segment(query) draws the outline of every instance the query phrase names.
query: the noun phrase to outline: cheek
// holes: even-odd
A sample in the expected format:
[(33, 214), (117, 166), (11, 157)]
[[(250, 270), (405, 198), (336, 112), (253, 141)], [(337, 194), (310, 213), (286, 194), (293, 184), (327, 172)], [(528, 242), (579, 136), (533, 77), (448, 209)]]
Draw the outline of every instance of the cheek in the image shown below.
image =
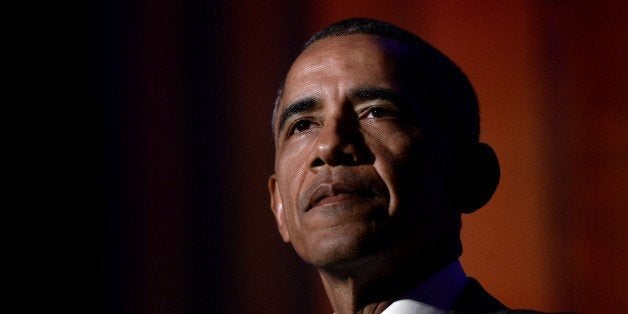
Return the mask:
[(392, 162), (398, 163), (402, 163), (408, 160), (415, 150), (419, 147), (421, 139), (421, 133), (417, 127), (409, 126), (405, 125), (397, 120), (390, 120), (386, 121), (380, 121), (376, 123), (364, 123), (362, 127), (367, 144), (376, 156), (388, 159)]
[(300, 187), (308, 169), (308, 157), (311, 150), (311, 146), (308, 141), (302, 140), (304, 141), (294, 141), (283, 147), (281, 151), (279, 152), (275, 166), (275, 170), (278, 176), (278, 180), (286, 184), (290, 191), (291, 190), (300, 188)]
[(311, 152), (316, 139), (314, 132), (308, 132), (306, 134), (295, 136), (282, 143), (280, 147), (276, 150), (276, 161), (275, 168), (276, 172), (280, 169), (286, 172), (293, 172), (298, 169), (303, 168), (307, 165), (307, 159)]
[(390, 196), (389, 203), (389, 216), (395, 216), (400, 206), (401, 195), (405, 193), (404, 190), (416, 184), (409, 178), (415, 177), (409, 173), (415, 173), (414, 169), (419, 158), (412, 152), (415, 150), (416, 140), (404, 133), (400, 133), (395, 136), (384, 139), (378, 138), (372, 139), (369, 144), (371, 150), (375, 157), (374, 167), (388, 188)]
[(277, 153), (277, 157), (275, 167), (278, 186), (281, 197), (285, 215), (287, 219), (286, 223), (289, 229), (293, 229), (300, 226), (299, 217), (297, 213), (298, 209), (298, 202), (299, 196), (307, 175), (307, 157), (310, 149), (305, 141), (293, 142), (281, 148)]

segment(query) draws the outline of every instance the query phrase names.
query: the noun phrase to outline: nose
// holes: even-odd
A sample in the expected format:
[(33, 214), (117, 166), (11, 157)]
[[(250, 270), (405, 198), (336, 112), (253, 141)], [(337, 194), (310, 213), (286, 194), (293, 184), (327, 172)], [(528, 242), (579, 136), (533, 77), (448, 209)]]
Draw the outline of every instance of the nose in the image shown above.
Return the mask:
[(311, 167), (314, 171), (323, 166), (358, 165), (367, 162), (369, 154), (365, 143), (363, 134), (360, 131), (359, 122), (356, 117), (341, 116), (328, 119), (325, 122), (316, 140), (311, 159)]

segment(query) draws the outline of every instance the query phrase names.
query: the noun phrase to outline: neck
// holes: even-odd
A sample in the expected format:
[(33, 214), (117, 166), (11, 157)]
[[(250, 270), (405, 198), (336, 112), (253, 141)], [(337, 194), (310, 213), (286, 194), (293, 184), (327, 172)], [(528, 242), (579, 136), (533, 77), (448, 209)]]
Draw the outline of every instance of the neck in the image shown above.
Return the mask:
[(380, 313), (406, 292), (442, 268), (455, 260), (458, 256), (428, 261), (420, 258), (416, 259), (400, 259), (411, 262), (395, 263), (394, 259), (366, 260), (349, 268), (318, 269), (329, 300), (336, 314), (355, 313)]
[(372, 291), (375, 293), (368, 293), (368, 286), (359, 276), (351, 276), (347, 277), (341, 276), (337, 276), (328, 272), (320, 271), (320, 275), (328, 297), (333, 308), (336, 314), (355, 313), (380, 313), (392, 303), (394, 294), (382, 289), (377, 289), (380, 291)]

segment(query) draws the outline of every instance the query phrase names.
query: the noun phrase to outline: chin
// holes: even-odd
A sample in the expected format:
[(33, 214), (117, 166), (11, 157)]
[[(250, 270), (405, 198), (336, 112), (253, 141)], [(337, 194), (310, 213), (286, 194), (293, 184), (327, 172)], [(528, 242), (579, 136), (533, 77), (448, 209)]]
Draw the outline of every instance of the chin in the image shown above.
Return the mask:
[(358, 264), (367, 259), (381, 248), (382, 241), (377, 236), (379, 233), (365, 225), (344, 225), (319, 231), (314, 235), (310, 235), (310, 240), (307, 248), (303, 254), (299, 254), (305, 261), (317, 268), (324, 269), (338, 269)]

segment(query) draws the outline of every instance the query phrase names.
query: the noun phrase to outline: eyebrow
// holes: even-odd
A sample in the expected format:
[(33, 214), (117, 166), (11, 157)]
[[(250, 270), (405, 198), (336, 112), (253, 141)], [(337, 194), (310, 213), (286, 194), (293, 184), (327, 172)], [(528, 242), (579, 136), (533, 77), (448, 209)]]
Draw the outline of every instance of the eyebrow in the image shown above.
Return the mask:
[(358, 87), (350, 91), (350, 94), (352, 98), (362, 101), (366, 101), (379, 99), (389, 101), (393, 103), (401, 105), (402, 97), (400, 93), (388, 88), (366, 87)]
[(279, 119), (278, 129), (278, 133), (282, 131), (288, 119), (295, 115), (311, 111), (316, 107), (318, 103), (314, 97), (306, 97), (291, 104), (286, 107), (281, 113)]

